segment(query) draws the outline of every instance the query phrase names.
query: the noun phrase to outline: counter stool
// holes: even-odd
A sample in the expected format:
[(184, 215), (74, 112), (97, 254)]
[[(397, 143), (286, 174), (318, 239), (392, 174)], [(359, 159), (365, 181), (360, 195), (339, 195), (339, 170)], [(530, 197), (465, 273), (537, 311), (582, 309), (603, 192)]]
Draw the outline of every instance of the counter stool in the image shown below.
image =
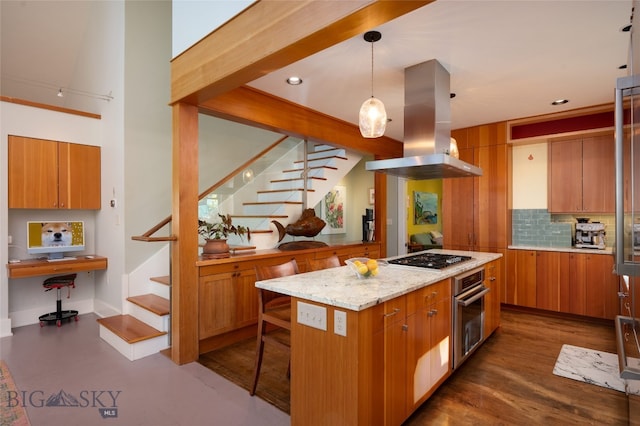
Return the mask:
[(68, 291), (68, 299), (70, 296), (70, 289), (75, 287), (74, 281), (77, 275), (78, 274), (70, 274), (68, 275), (53, 277), (46, 279), (43, 283), (43, 287), (48, 291), (55, 289), (57, 290), (56, 311), (39, 316), (40, 326), (43, 327), (45, 323), (51, 323), (55, 322), (58, 327), (61, 327), (62, 320), (74, 318), (78, 322), (78, 310), (62, 310), (61, 295), (61, 288), (67, 287)]

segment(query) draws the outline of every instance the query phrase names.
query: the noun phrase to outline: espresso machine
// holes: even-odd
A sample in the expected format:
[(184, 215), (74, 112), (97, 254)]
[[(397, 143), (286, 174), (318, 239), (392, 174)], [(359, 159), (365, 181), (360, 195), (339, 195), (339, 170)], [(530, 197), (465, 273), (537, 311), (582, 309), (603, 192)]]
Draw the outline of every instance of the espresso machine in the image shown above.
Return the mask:
[(578, 222), (575, 226), (575, 247), (579, 248), (602, 249), (606, 249), (605, 232), (605, 224), (598, 222)]

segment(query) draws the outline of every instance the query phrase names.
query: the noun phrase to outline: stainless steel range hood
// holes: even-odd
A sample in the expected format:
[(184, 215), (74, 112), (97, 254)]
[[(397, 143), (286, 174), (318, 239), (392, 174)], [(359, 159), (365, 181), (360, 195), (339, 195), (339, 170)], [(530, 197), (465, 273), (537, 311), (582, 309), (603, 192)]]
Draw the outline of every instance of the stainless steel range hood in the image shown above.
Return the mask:
[(370, 161), (366, 163), (366, 170), (375, 171), (411, 179), (429, 179), (482, 176), (482, 169), (449, 155), (451, 122), (450, 117), (450, 76), (444, 67), (435, 59), (405, 69), (404, 145), (403, 158)]

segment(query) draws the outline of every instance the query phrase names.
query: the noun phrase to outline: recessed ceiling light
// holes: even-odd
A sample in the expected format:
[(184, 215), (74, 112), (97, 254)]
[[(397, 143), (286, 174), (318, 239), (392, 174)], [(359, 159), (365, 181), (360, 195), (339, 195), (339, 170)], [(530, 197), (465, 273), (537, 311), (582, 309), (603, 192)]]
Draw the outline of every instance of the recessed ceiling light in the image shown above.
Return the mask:
[(560, 105), (568, 103), (570, 101), (567, 99), (558, 99), (552, 102), (551, 101), (551, 105)]
[(292, 77), (287, 78), (286, 82), (290, 85), (299, 85), (303, 83), (303, 81), (300, 77), (294, 76), (290, 76)]

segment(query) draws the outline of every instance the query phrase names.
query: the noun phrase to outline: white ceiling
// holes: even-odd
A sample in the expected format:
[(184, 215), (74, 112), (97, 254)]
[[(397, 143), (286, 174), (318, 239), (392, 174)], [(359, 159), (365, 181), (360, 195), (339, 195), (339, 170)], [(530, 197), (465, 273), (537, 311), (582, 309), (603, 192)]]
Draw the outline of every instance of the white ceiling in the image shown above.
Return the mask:
[[(404, 67), (437, 58), (451, 74), (451, 91), (457, 94), (452, 101), (452, 129), (612, 102), (615, 79), (628, 73), (617, 68), (627, 62), (629, 35), (620, 29), (630, 22), (632, 0), (491, 1), (440, 0), (375, 29), (382, 33), (382, 40), (374, 44), (374, 95), (385, 103), (391, 121), (386, 134), (399, 140), (403, 138)], [(101, 57), (89, 47), (100, 40), (101, 25), (94, 25), (103, 12), (98, 1), (17, 1), (1, 0), (0, 5), (1, 70), (0, 95), (100, 113), (104, 101), (81, 95), (55, 96), (59, 88), (103, 95), (109, 94), (110, 88), (91, 76), (100, 75)], [(371, 95), (371, 47), (360, 35), (251, 83), (254, 87), (356, 124), (360, 104)], [(286, 77), (294, 74), (303, 78), (305, 84), (293, 87), (285, 84)], [(570, 103), (555, 108), (549, 104), (557, 98), (568, 98)]]

